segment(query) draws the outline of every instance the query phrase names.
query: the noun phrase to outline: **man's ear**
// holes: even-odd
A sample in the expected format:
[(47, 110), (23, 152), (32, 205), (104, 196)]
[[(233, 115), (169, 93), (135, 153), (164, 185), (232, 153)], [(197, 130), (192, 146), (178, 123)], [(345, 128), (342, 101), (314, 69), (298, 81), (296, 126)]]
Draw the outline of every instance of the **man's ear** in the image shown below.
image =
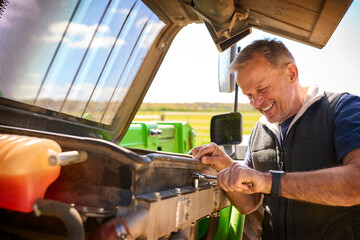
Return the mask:
[(286, 71), (287, 79), (292, 83), (298, 80), (298, 70), (296, 64), (292, 63), (289, 63), (286, 68)]

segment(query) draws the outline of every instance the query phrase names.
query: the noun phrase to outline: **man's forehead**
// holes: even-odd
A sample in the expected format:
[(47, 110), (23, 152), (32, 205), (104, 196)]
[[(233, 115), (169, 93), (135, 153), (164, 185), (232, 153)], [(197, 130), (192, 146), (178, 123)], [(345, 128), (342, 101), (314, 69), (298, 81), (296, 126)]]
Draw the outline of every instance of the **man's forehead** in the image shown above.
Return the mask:
[(238, 84), (241, 89), (245, 94), (250, 91), (254, 89), (260, 89), (266, 87), (269, 83), (274, 77), (275, 71), (278, 70), (263, 57), (258, 57), (260, 58), (255, 59), (245, 67), (237, 73), (237, 80)]
[(273, 65), (262, 55), (258, 54), (254, 54), (250, 60), (248, 62), (246, 66), (246, 67), (250, 66), (257, 67), (273, 67)]

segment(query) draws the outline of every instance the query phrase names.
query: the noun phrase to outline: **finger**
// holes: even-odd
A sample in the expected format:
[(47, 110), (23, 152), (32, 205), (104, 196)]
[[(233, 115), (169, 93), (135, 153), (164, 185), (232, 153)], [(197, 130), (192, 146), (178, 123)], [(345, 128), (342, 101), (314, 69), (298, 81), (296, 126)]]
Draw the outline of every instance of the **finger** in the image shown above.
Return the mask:
[[(224, 161), (224, 158), (221, 156), (214, 156), (204, 155), (206, 156), (202, 156), (200, 159), (203, 164), (215, 165), (219, 164), (219, 163)], [(227, 164), (230, 165), (230, 164), (231, 163)], [(227, 165), (226, 167), (228, 167)]]
[(244, 178), (244, 174), (247, 174), (239, 163), (233, 163), (229, 168), (231, 171), (231, 177), (229, 180), (229, 188), (234, 191), (241, 191), (248, 190), (248, 188), (246, 184), (246, 178)]
[(239, 172), (236, 164), (232, 164), (229, 168), (230, 172), (230, 176), (231, 176), (228, 181), (229, 189), (231, 189), (233, 191), (240, 191), (243, 189), (236, 183), (238, 183), (241, 176)]
[(222, 188), (226, 191), (233, 191), (229, 185), (229, 180), (231, 177), (231, 172), (229, 168), (227, 168), (222, 171), (221, 180)]
[(202, 156), (200, 159), (201, 163), (204, 164), (208, 165), (213, 164), (214, 164), (214, 157)]
[(202, 157), (206, 155), (210, 155), (214, 153), (215, 149), (215, 146), (210, 144), (207, 144), (203, 146), (198, 149), (196, 150), (198, 150), (193, 158), (197, 159), (201, 159)]
[(190, 154), (194, 156), (197, 154), (200, 149), (201, 148), (204, 146), (197, 146), (193, 148), (189, 151), (189, 155)]
[(224, 170), (220, 171), (217, 175), (217, 180), (219, 187), (223, 189), (224, 191), (228, 191), (228, 190), (223, 183), (224, 182), (223, 178), (224, 172), (226, 170)]
[(232, 160), (230, 159), (225, 158), (220, 156), (203, 156), (200, 160), (202, 164), (210, 165), (212, 168), (218, 171), (220, 171), (226, 168), (230, 165)]

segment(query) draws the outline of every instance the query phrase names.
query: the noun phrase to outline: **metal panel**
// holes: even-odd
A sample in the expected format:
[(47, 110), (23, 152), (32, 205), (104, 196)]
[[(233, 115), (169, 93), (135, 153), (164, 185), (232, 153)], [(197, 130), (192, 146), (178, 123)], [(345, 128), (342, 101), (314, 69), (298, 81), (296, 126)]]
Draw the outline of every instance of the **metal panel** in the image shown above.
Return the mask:
[(329, 39), (335, 29), (339, 23), (346, 11), (345, 10), (350, 6), (351, 2), (347, 1), (331, 0), (327, 0), (323, 8), (316, 24), (311, 35), (309, 40), (312, 42), (321, 44), (325, 45)]

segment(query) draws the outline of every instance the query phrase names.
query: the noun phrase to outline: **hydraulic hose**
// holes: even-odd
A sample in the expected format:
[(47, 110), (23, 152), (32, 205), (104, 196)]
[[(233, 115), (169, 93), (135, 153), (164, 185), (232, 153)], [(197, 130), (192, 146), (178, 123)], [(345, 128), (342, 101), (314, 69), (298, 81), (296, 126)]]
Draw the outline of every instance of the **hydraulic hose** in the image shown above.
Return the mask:
[(82, 220), (80, 215), (76, 209), (67, 204), (63, 202), (51, 200), (44, 199), (38, 198), (35, 202), (33, 206), (35, 216), (39, 216), (43, 215), (46, 216), (50, 216), (58, 218), (63, 222), (67, 230), (68, 234), (68, 240), (85, 240), (85, 233)]

